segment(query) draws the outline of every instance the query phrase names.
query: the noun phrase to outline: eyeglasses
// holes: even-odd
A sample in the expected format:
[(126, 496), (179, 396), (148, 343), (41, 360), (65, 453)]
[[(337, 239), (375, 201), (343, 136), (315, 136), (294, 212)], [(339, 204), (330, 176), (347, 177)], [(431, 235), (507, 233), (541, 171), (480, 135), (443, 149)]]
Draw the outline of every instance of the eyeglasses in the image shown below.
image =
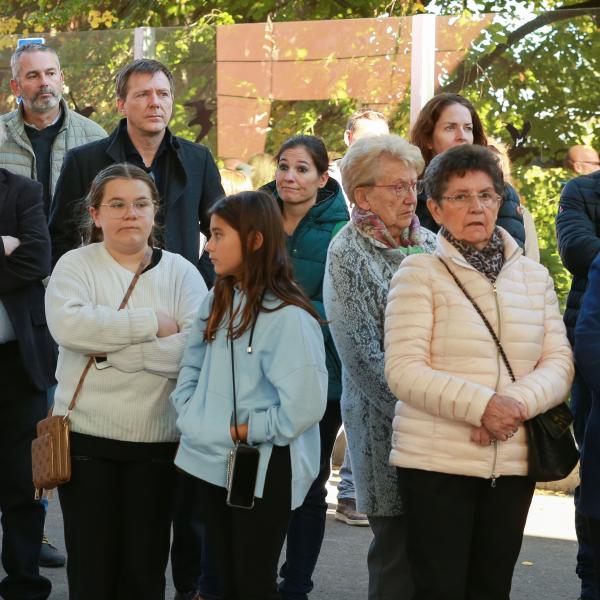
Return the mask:
[(108, 215), (112, 218), (121, 218), (125, 216), (129, 208), (137, 214), (149, 212), (153, 208), (155, 203), (147, 199), (141, 199), (130, 202), (119, 200), (114, 200), (107, 203), (101, 203), (101, 206), (107, 207)]
[(452, 203), (453, 205), (465, 206), (475, 198), (476, 198), (482, 206), (489, 207), (493, 206), (501, 201), (502, 197), (500, 195), (490, 192), (480, 192), (478, 193), (459, 193), (454, 195), (442, 196), (442, 199)]
[(424, 190), (424, 186), (422, 181), (414, 181), (412, 182), (401, 182), (397, 184), (380, 185), (372, 184), (363, 186), (361, 187), (383, 188), (392, 189), (395, 193), (398, 198), (404, 198), (409, 196), (410, 192), (416, 195), (420, 194)]
[(600, 162), (598, 161), (591, 161), (581, 160), (572, 161), (575, 163), (579, 163), (588, 164), (596, 166), (600, 166)]

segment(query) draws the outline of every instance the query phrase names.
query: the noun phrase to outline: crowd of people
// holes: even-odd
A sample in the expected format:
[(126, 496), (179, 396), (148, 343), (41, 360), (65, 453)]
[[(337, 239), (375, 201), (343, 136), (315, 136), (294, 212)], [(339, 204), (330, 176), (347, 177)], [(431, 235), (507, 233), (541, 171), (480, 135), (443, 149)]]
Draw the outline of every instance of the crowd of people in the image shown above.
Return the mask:
[(0, 118), (0, 367), (7, 388), (0, 400), (0, 506), (3, 534), (1, 599), (46, 600), (52, 587), (38, 566), (63, 566), (65, 559), (44, 535), (45, 501), (34, 498), (30, 450), (37, 422), (47, 414), (69, 415), (71, 478), (58, 488), (67, 554), (67, 574), (70, 600), (164, 600), (169, 555), (177, 600), (308, 600), (324, 536), (332, 452), (342, 425), (347, 439), (335, 518), (350, 525), (369, 525), (374, 535), (367, 555), (369, 600), (508, 600), (535, 482), (528, 474), (528, 441), (524, 423), (571, 397), (582, 460), (576, 515), (583, 600), (600, 598), (600, 464), (597, 349), (600, 339), (600, 162), (592, 149), (575, 146), (567, 159), (576, 176), (563, 190), (556, 227), (561, 258), (574, 276), (564, 324), (551, 277), (540, 261), (535, 226), (511, 182), (506, 148), (490, 139), (473, 104), (458, 94), (437, 94), (423, 108), (407, 140), (390, 132), (384, 114), (365, 108), (352, 115), (343, 134), (349, 150), (332, 162), (322, 140), (312, 135), (293, 135), (271, 156), (226, 161), (220, 172), (208, 148), (173, 135), (168, 128), (174, 104), (173, 74), (161, 62), (142, 58), (125, 65), (115, 77), (116, 105), (122, 118), (110, 136), (94, 122), (72, 111), (62, 97), (64, 79), (56, 51), (42, 44), (21, 45), (11, 58), (11, 86), (20, 106)]

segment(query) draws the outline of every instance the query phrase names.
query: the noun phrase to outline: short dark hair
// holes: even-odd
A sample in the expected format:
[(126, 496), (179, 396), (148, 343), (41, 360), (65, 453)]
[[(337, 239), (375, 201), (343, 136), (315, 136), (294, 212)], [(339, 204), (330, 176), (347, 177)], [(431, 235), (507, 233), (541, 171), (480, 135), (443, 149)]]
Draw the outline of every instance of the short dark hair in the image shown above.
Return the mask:
[(471, 116), (473, 128), (473, 144), (481, 146), (487, 146), (487, 140), (482, 123), (473, 105), (469, 100), (458, 94), (450, 93), (441, 93), (430, 99), (421, 110), (416, 121), (411, 130), (409, 142), (419, 147), (426, 164), (429, 164), (434, 155), (431, 146), (433, 135), (436, 124), (445, 108), (453, 104), (460, 104), (469, 110)]
[(283, 152), (289, 149), (301, 146), (304, 147), (310, 156), (320, 176), (329, 170), (329, 159), (326, 147), (322, 139), (311, 135), (297, 135), (290, 138), (283, 143), (275, 157), (276, 162), (278, 163)]
[(115, 88), (117, 99), (123, 100), (126, 98), (128, 90), (128, 82), (131, 75), (135, 73), (142, 73), (152, 75), (156, 73), (162, 72), (168, 79), (172, 95), (174, 94), (174, 85), (173, 76), (171, 72), (165, 65), (158, 61), (151, 59), (141, 58), (129, 63), (120, 69), (115, 78)]
[(437, 203), (441, 202), (443, 196), (446, 191), (449, 180), (455, 176), (462, 177), (469, 172), (483, 172), (491, 178), (495, 192), (501, 196), (504, 196), (504, 179), (497, 155), (487, 148), (475, 145), (464, 144), (449, 149), (433, 158), (424, 173), (424, 179), (427, 195)]
[(35, 52), (48, 52), (54, 54), (60, 67), (60, 61), (56, 50), (44, 44), (38, 43), (28, 43), (18, 47), (12, 55), (10, 61), (12, 75), (13, 79), (16, 79), (19, 71), (19, 62), (22, 55)]
[(388, 123), (387, 119), (384, 114), (378, 111), (368, 108), (363, 108), (352, 113), (348, 119), (346, 127), (346, 131), (353, 132), (356, 126), (356, 122), (361, 119), (370, 120), (379, 120), (387, 124)]

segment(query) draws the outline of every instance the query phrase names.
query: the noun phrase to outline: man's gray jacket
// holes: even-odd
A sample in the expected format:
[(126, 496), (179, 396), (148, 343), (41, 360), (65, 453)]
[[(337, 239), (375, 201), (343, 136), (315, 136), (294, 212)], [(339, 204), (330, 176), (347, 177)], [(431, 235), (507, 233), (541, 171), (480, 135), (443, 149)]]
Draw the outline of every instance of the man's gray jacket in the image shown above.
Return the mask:
[[(0, 146), (0, 166), (16, 174), (37, 180), (36, 160), (34, 152), (24, 127), (24, 122), (22, 105), (18, 109), (0, 116), (0, 120), (5, 126), (6, 139)], [(94, 122), (68, 109), (65, 100), (61, 99), (62, 109), (65, 115), (62, 126), (54, 141), (51, 152), (50, 195), (54, 195), (56, 183), (67, 151), (87, 143), (107, 137), (105, 130)]]

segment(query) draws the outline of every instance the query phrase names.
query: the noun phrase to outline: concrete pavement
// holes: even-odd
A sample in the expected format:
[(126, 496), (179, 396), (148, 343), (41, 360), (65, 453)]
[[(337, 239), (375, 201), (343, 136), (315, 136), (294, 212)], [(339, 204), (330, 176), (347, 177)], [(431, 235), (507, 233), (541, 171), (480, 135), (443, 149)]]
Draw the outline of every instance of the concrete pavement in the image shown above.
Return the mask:
[[(542, 494), (536, 494), (530, 513), (521, 555), (516, 567), (511, 600), (575, 600), (578, 596), (578, 580), (574, 572), (576, 549), (573, 526), (573, 506), (572, 497)], [(330, 510), (322, 553), (315, 575), (315, 587), (310, 600), (367, 600), (367, 580), (366, 555), (371, 538), (370, 528), (364, 527), (350, 527), (335, 521)], [(53, 542), (64, 551), (62, 524), (58, 500), (54, 499), (50, 504), (46, 530)], [(52, 580), (53, 586), (52, 600), (68, 600), (65, 569), (44, 569), (44, 574)], [(171, 581), (169, 576), (167, 600), (172, 600), (174, 593)], [(330, 487), (329, 501), (335, 501), (334, 487)]]

